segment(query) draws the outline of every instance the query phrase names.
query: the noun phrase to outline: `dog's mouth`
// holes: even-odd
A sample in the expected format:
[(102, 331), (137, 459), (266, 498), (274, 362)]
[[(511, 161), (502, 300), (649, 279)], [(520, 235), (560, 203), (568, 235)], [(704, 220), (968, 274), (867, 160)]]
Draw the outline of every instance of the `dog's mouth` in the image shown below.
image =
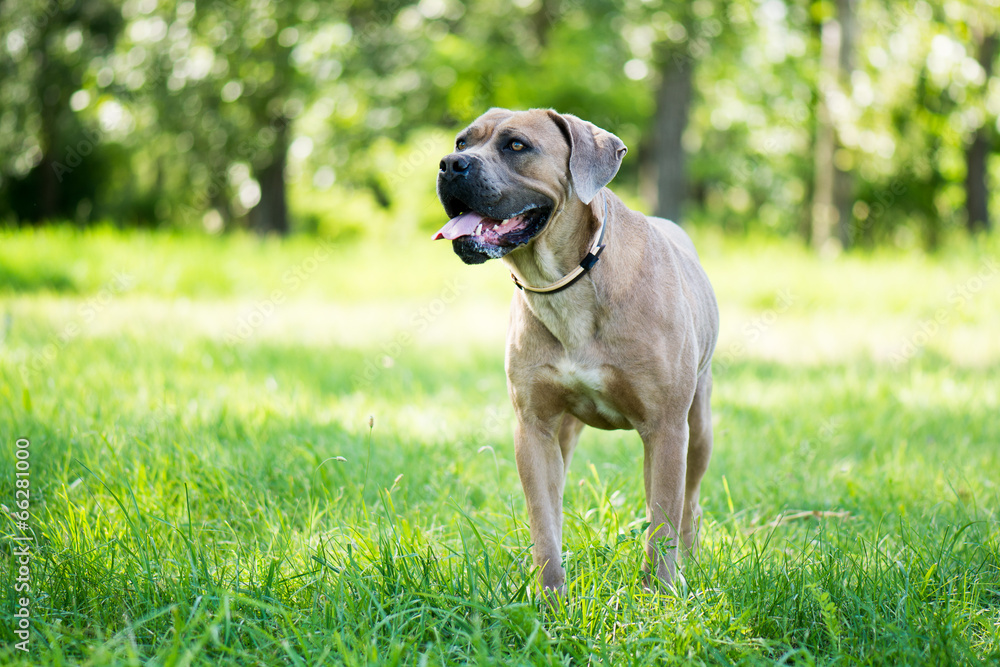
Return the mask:
[(479, 245), (500, 248), (512, 248), (528, 243), (542, 228), (551, 216), (552, 207), (534, 204), (529, 205), (516, 214), (504, 219), (497, 219), (467, 209), (459, 204), (447, 208), (460, 211), (433, 236), (433, 240), (444, 239), (455, 240), (468, 237)]

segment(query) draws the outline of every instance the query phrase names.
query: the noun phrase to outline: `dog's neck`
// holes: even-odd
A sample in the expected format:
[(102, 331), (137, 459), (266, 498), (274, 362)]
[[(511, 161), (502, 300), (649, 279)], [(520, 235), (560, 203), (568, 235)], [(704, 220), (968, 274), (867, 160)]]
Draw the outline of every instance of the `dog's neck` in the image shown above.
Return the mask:
[[(527, 246), (505, 256), (503, 261), (512, 272), (527, 284), (539, 286), (547, 285), (562, 278), (577, 268), (592, 246), (601, 222), (595, 203), (585, 204), (574, 196), (562, 203), (547, 224), (543, 233)], [(603, 200), (599, 198), (594, 200), (599, 203)]]
[[(527, 246), (504, 256), (503, 261), (518, 278), (529, 285), (542, 286), (555, 282), (574, 270), (590, 249), (601, 222), (595, 202), (584, 204), (574, 194), (559, 207), (548, 224), (546, 231)], [(519, 291), (518, 296), (524, 299), (531, 311), (567, 349), (572, 349), (592, 339), (597, 319), (597, 297), (592, 285), (593, 276), (585, 276), (571, 288), (557, 293), (535, 293), (528, 291)], [(602, 202), (599, 196), (593, 201)]]

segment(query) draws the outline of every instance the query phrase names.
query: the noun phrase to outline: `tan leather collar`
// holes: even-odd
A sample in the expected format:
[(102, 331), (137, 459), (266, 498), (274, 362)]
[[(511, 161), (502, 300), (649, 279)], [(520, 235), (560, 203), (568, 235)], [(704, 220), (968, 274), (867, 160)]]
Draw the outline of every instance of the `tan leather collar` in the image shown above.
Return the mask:
[(519, 289), (535, 293), (552, 294), (568, 288), (578, 280), (596, 264), (602, 251), (605, 247), (602, 243), (606, 228), (608, 209), (606, 195), (602, 192), (604, 215), (595, 241), (587, 255), (581, 260), (580, 264), (564, 277), (555, 282), (543, 287), (534, 287), (526, 284), (517, 278), (511, 270), (511, 279)]

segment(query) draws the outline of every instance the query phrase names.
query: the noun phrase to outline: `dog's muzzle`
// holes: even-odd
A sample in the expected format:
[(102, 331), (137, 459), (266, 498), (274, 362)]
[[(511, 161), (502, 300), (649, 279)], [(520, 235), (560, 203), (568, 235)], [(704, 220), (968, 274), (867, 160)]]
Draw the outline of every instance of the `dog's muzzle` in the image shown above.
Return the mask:
[(491, 184), (491, 179), (485, 177), (485, 167), (478, 157), (460, 153), (454, 153), (441, 160), (437, 186), (439, 198), (450, 218), (449, 222), (436, 232), (433, 239), (452, 239), (454, 250), (466, 264), (476, 264), (504, 256), (515, 248), (526, 244), (541, 231), (554, 209), (554, 203), (545, 195), (525, 189), (505, 191)]

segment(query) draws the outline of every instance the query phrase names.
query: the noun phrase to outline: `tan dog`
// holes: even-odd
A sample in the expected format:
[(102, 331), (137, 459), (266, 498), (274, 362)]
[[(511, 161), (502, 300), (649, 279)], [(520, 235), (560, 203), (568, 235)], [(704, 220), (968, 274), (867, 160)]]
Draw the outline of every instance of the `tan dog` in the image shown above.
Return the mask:
[(653, 570), (666, 585), (675, 581), (679, 533), (687, 550), (696, 549), (700, 515), (699, 490), (712, 451), (711, 392), (711, 358), (717, 338), (718, 316), (714, 293), (688, 236), (674, 223), (630, 210), (605, 187), (617, 172), (627, 149), (618, 137), (576, 117), (547, 110), (512, 111), (492, 108), (457, 136), (456, 151), (441, 160), (437, 194), (451, 219), (434, 237), (452, 239), (455, 251), (467, 264), (502, 257), (519, 287), (512, 299), (506, 354), (508, 388), (516, 415), (515, 456), (528, 508), (534, 561), (544, 591), (562, 591), (566, 578), (561, 562), (563, 486), (571, 458), (584, 423), (602, 429), (636, 429), (644, 442), (644, 471), (648, 530), (646, 571)]

